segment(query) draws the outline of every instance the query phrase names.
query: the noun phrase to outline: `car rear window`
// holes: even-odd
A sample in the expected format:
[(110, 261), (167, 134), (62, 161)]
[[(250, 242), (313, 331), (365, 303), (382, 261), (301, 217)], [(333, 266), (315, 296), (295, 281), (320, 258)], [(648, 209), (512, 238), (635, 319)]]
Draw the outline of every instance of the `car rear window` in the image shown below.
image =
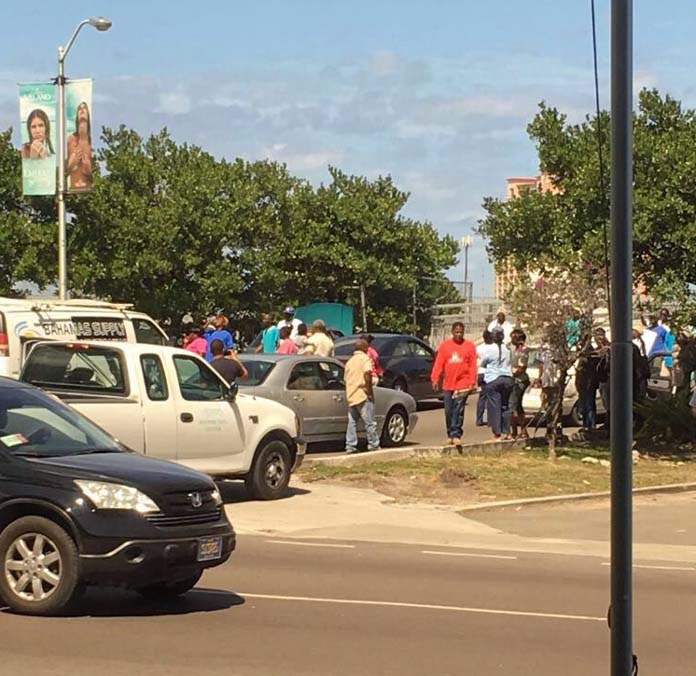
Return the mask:
[(39, 344), (34, 347), (28, 357), (21, 377), (24, 381), (43, 388), (117, 394), (127, 394), (127, 383), (124, 360), (120, 351), (105, 347), (79, 344), (61, 345)]
[[(348, 339), (342, 339), (335, 345), (334, 354), (337, 356), (348, 356), (352, 355), (355, 349), (355, 343), (357, 342), (357, 338), (350, 338)], [(376, 337), (373, 339), (372, 346), (381, 356), (384, 352), (386, 354), (391, 339), (387, 337)]]
[(275, 362), (258, 360), (244, 359), (243, 356), (240, 360), (247, 370), (248, 372), (248, 378), (238, 381), (239, 386), (255, 386), (262, 385), (275, 367)]

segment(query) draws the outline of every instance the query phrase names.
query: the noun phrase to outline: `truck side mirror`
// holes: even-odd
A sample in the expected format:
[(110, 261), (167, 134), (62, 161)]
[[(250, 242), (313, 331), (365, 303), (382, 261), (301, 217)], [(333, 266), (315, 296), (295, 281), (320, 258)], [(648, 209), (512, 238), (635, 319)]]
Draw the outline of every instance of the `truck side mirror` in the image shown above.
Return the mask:
[(230, 383), (230, 385), (225, 397), (228, 402), (233, 403), (235, 402), (239, 389), (239, 387), (236, 382)]

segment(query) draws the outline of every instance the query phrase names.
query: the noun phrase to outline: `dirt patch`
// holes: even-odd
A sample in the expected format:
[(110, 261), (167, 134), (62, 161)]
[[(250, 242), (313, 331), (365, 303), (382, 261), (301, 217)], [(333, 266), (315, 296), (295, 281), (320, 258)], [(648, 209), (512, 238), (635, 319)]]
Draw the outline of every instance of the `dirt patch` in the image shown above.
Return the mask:
[[(587, 449), (572, 452), (554, 461), (547, 460), (545, 449), (517, 449), (459, 456), (415, 458), (350, 467), (334, 466), (317, 463), (300, 469), (300, 478), (306, 482), (321, 481), (371, 488), (400, 502), (424, 502), (456, 506), (472, 502), (516, 499), (546, 496), (609, 491), (611, 471), (607, 462), (602, 464), (583, 462)], [(634, 467), (634, 483), (635, 487), (692, 482), (696, 482), (696, 462), (642, 457)], [(609, 454), (602, 449), (593, 452), (593, 457), (607, 459)]]

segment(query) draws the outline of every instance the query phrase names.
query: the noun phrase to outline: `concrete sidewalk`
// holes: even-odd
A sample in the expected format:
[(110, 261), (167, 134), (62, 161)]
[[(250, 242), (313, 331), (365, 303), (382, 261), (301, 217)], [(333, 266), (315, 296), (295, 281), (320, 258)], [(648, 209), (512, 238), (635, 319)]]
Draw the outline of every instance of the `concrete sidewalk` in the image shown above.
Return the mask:
[[(239, 501), (227, 505), (227, 512), (238, 533), (287, 538), (366, 541), (388, 543), (401, 543), (495, 551), (535, 552), (609, 558), (609, 546), (602, 532), (598, 535), (603, 539), (575, 538), (529, 537), (502, 530), (486, 524), (480, 519), (465, 517), (456, 511), (460, 508), (419, 504), (398, 504), (374, 490), (324, 484), (320, 482), (304, 484), (293, 479), (291, 495), (283, 500), (265, 502), (245, 501), (238, 493)], [(637, 543), (634, 549), (636, 560), (696, 564), (696, 546), (684, 544)], [(562, 518), (561, 507), (556, 507), (558, 518)]]

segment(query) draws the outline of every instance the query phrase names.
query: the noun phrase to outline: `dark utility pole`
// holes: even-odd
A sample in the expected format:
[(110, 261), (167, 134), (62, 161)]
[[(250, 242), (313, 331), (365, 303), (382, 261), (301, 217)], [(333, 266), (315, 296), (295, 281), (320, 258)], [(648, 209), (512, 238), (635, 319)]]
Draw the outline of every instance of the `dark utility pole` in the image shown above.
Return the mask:
[(612, 465), (611, 534), (611, 676), (631, 676), (632, 669), (632, 391), (632, 222), (632, 0), (612, 0), (611, 23), (611, 300), (611, 324), (612, 328), (610, 393), (610, 428)]

